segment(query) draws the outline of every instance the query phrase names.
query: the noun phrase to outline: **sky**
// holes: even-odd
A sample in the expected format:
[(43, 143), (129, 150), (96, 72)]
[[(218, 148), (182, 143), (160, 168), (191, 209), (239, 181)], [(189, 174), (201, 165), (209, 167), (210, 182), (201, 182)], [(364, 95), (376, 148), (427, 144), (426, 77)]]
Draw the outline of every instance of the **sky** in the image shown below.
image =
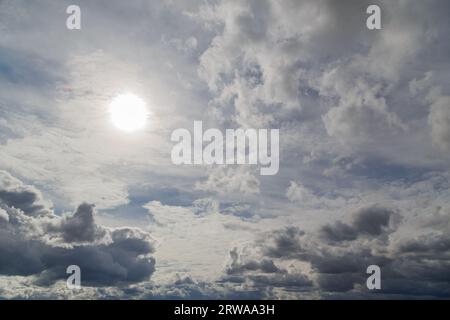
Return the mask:
[[(266, 299), (437, 299), (450, 297), (450, 83), (449, 1), (442, 0), (357, 1), (307, 0), (214, 0), (52, 1), (0, 0), (0, 299)], [(202, 121), (205, 128), (232, 129), (280, 129), (280, 168), (276, 175), (261, 175), (259, 165), (175, 165), (171, 160), (171, 133), (180, 127), (192, 131), (194, 121)], [(117, 129), (110, 120), (109, 107), (116, 97), (130, 92), (144, 101), (149, 112), (144, 128), (130, 133)], [(366, 8), (373, 3), (381, 8), (382, 30), (368, 30)], [(81, 30), (68, 30), (66, 8), (74, 3), (81, 8)], [(381, 290), (369, 290), (366, 286), (368, 265), (381, 267)], [(81, 268), (81, 289), (68, 289), (66, 269), (71, 264)]]

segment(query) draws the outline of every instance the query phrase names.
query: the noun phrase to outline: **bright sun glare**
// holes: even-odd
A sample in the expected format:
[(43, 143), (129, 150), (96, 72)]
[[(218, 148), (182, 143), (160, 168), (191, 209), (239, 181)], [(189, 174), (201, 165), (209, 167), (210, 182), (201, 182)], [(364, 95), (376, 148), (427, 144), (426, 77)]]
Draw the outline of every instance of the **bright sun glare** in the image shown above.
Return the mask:
[(148, 115), (145, 102), (140, 98), (133, 94), (123, 94), (114, 98), (109, 107), (109, 110), (111, 117), (112, 122), (117, 128), (126, 132), (132, 132), (143, 128), (146, 122)]

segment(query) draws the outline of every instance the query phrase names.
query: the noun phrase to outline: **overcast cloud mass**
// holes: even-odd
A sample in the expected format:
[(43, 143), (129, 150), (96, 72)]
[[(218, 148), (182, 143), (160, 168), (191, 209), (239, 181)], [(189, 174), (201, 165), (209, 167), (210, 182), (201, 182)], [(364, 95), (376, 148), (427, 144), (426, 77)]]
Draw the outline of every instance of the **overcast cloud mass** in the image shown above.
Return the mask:
[[(189, 299), (246, 298), (257, 299), (450, 298), (450, 3), (445, 0), (364, 1), (300, 0), (160, 1), (140, 0), (55, 1), (0, 0), (0, 298), (61, 299)], [(202, 120), (205, 128), (264, 128), (280, 130), (280, 169), (277, 175), (261, 176), (258, 165), (175, 166), (171, 160), (171, 132), (178, 128), (192, 129), (195, 120)], [(119, 94), (132, 92), (148, 104), (149, 117), (144, 129), (126, 134), (112, 125), (107, 106)], [(372, 3), (382, 7), (382, 30), (366, 29), (367, 8)], [(81, 7), (82, 30), (66, 29), (66, 8), (73, 3)], [(79, 291), (66, 288), (66, 267), (77, 264), (82, 270), (82, 287)], [(366, 269), (370, 265), (381, 266), (382, 290), (368, 290)]]

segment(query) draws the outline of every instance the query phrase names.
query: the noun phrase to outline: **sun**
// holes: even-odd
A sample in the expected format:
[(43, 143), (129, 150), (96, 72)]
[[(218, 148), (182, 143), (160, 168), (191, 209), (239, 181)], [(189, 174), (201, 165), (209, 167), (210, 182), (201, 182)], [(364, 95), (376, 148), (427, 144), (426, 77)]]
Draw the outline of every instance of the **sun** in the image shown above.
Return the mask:
[(147, 110), (145, 101), (139, 97), (131, 93), (127, 93), (118, 96), (113, 99), (109, 107), (109, 111), (111, 118), (112, 123), (119, 129), (126, 132), (133, 132), (143, 128), (145, 126), (148, 115), (148, 110)]

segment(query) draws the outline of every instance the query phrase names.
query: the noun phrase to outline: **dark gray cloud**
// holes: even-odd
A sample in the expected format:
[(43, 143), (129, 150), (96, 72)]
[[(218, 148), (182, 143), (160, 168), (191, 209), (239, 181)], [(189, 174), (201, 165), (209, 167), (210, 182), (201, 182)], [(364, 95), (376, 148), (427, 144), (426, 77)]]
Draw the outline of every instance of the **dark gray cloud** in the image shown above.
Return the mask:
[[(310, 288), (305, 281), (305, 289), (312, 291), (319, 290), (326, 296), (330, 293), (335, 297), (345, 297), (349, 298), (362, 297), (369, 298), (386, 297), (390, 295), (430, 297), (449, 297), (450, 293), (450, 241), (446, 231), (438, 228), (421, 230), (422, 235), (416, 238), (405, 235), (394, 241), (388, 234), (394, 234), (397, 229), (391, 225), (401, 226), (399, 211), (378, 206), (371, 206), (361, 209), (350, 215), (352, 220), (349, 225), (339, 222), (321, 227), (318, 234), (311, 232), (306, 233), (295, 227), (286, 228), (269, 233), (254, 246), (259, 249), (244, 253), (238, 259), (236, 248), (232, 252), (231, 265), (235, 265), (237, 261), (241, 261), (240, 269), (235, 266), (235, 275), (240, 275), (240, 282), (257, 279), (264, 282), (268, 285), (287, 289), (288, 285), (280, 281), (269, 284), (268, 278), (261, 277), (258, 273), (261, 269), (257, 264), (242, 263), (242, 261), (263, 261), (271, 257), (270, 263), (277, 266), (295, 261), (308, 264), (312, 272), (304, 279), (313, 282)], [(366, 287), (366, 270), (369, 265), (377, 265), (381, 268), (382, 282), (382, 289), (370, 292)], [(287, 272), (280, 267), (273, 278)], [(446, 221), (450, 220), (450, 214), (446, 214)], [(347, 241), (344, 246), (342, 241)], [(256, 268), (248, 268), (249, 265)]]
[(301, 244), (301, 239), (306, 233), (297, 227), (291, 226), (284, 229), (273, 232), (269, 237), (264, 250), (265, 254), (271, 257), (296, 257), (304, 252), (303, 248)]
[(326, 240), (333, 241), (349, 241), (357, 239), (360, 236), (376, 237), (394, 230), (399, 218), (398, 213), (394, 210), (378, 206), (372, 206), (370, 207), (362, 208), (353, 214), (352, 222), (350, 224), (346, 224), (340, 221), (337, 221), (333, 224), (329, 224), (321, 228), (321, 233)]
[(85, 285), (102, 286), (124, 283), (147, 281), (155, 270), (155, 259), (149, 256), (153, 251), (153, 247), (149, 241), (148, 235), (140, 231), (127, 229), (115, 229), (110, 234), (112, 242), (110, 244), (88, 245), (79, 245), (69, 249), (63, 248), (50, 249), (46, 248), (42, 254), (41, 260), (46, 267), (39, 276), (37, 284), (46, 285), (55, 281), (67, 278), (66, 269), (68, 265), (78, 265), (82, 271), (82, 280)]
[(302, 291), (311, 287), (313, 282), (306, 275), (301, 272), (297, 272), (293, 273), (282, 267), (277, 266), (273, 259), (265, 258), (253, 258), (248, 256), (244, 253), (238, 251), (238, 247), (230, 251), (230, 261), (225, 270), (226, 274), (221, 281), (239, 284), (247, 283), (251, 287), (255, 287), (269, 292), (274, 288), (295, 288), (298, 290)]
[(44, 206), (36, 204), (37, 196), (34, 192), (28, 191), (8, 191), (2, 190), (0, 193), (0, 198), (3, 203), (8, 206), (13, 207), (20, 209), (27, 214), (31, 215), (35, 215), (35, 214), (39, 215), (39, 213), (43, 212)]
[(85, 242), (83, 241), (91, 242), (95, 240), (104, 236), (105, 231), (96, 225), (94, 221), (94, 205), (86, 204), (86, 203), (80, 205), (77, 209), (73, 215), (65, 216), (60, 226), (60, 230), (58, 230), (62, 233), (63, 239), (67, 242)]
[(245, 262), (239, 261), (239, 254), (236, 247), (230, 251), (231, 262), (230, 263), (226, 270), (227, 274), (232, 275), (241, 273), (247, 271), (260, 271), (266, 273), (275, 273), (281, 270), (275, 265), (273, 261), (268, 259), (264, 259), (261, 261), (250, 260)]
[[(149, 234), (139, 229), (125, 228), (112, 229), (103, 227), (95, 222), (93, 205), (81, 204), (73, 214), (66, 214), (62, 217), (56, 216), (50, 208), (38, 204), (41, 198), (40, 194), (32, 191), (31, 187), (24, 186), (20, 181), (3, 172), (3, 176), (10, 180), (4, 179), (0, 194), (15, 195), (0, 198), (0, 257), (0, 275), (6, 275), (35, 276), (37, 285), (48, 285), (67, 278), (66, 270), (69, 265), (77, 265), (81, 268), (82, 276), (82, 281), (85, 285), (102, 286), (121, 283), (138, 282), (148, 280), (155, 270), (155, 259), (150, 255), (154, 252), (153, 241)], [(14, 192), (9, 190), (14, 187)]]
[(332, 225), (327, 225), (323, 227), (321, 231), (326, 239), (333, 241), (354, 240), (357, 238), (357, 231), (351, 226), (347, 224), (343, 223), (339, 221), (337, 221)]
[(0, 170), (0, 207), (3, 206), (20, 209), (26, 216), (40, 216), (47, 215), (51, 212), (48, 207), (50, 204), (44, 201), (40, 192), (35, 188), (31, 186), (22, 184), (21, 182), (13, 177), (7, 171)]

